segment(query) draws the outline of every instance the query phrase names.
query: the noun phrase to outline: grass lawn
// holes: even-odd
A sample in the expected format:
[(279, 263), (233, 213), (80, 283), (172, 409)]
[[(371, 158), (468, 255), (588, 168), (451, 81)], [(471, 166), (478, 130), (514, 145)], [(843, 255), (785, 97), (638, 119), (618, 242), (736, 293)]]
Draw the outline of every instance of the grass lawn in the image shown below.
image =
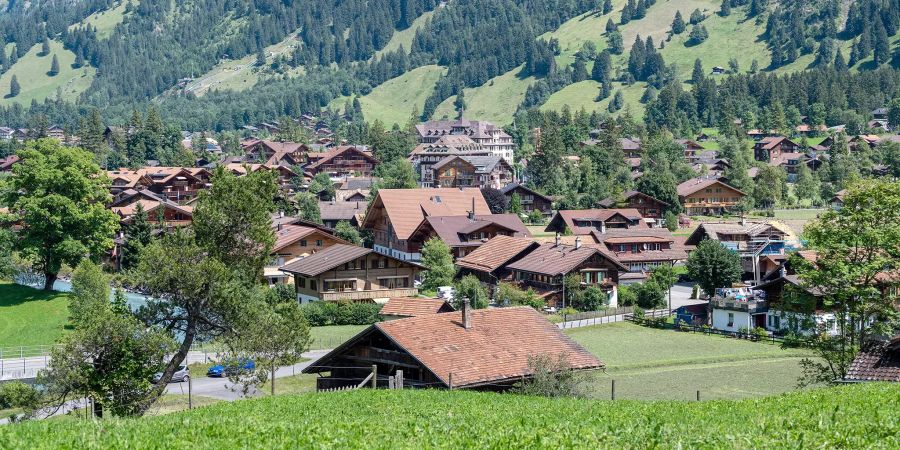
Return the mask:
[[(50, 55), (40, 56), (41, 44), (36, 44), (7, 71), (0, 76), (0, 106), (9, 106), (14, 103), (28, 106), (34, 98), (40, 102), (47, 98), (56, 98), (59, 89), (64, 100), (73, 101), (90, 86), (96, 73), (94, 68), (87, 66), (75, 70), (72, 66), (75, 60), (75, 54), (64, 48), (61, 42), (54, 40), (50, 40)], [(15, 74), (21, 89), (20, 94), (12, 98), (8, 98), (11, 79)], [(57, 55), (60, 72), (54, 76), (47, 75), (51, 65), (53, 55)], [(7, 53), (11, 50), (12, 44), (7, 44), (6, 49)]]
[(0, 282), (0, 347), (7, 349), (11, 347), (46, 345), (51, 345), (65, 332), (64, 328), (68, 321), (68, 295), (60, 292), (48, 292), (7, 282)]
[(404, 30), (396, 31), (394, 32), (389, 41), (383, 48), (375, 53), (375, 57), (379, 57), (385, 53), (397, 50), (402, 45), (407, 53), (410, 51), (415, 34), (434, 14), (436, 10), (432, 10), (424, 13), (413, 21), (410, 27)]
[[(389, 129), (395, 122), (402, 126), (408, 122), (414, 109), (421, 112), (427, 99), (441, 75), (445, 72), (445, 68), (435, 65), (427, 65), (411, 70), (398, 77), (389, 80), (376, 87), (368, 94), (361, 97), (360, 101), (366, 120), (371, 121), (378, 119), (382, 120)], [(331, 102), (330, 106), (342, 110), (347, 97), (341, 97)]]
[[(90, 26), (95, 28), (97, 33), (98, 38), (104, 39), (110, 36), (118, 24), (122, 22), (125, 16), (125, 11), (128, 0), (121, 0), (118, 5), (106, 10), (96, 12), (83, 20), (80, 24), (68, 27), (72, 30), (80, 26)], [(134, 0), (133, 5), (136, 9), (138, 2)]]
[(566, 333), (607, 364), (606, 371), (593, 374), (594, 385), (591, 389), (597, 397), (609, 398), (610, 380), (616, 379), (617, 398), (640, 399), (680, 399), (693, 398), (699, 388), (703, 398), (739, 398), (780, 393), (793, 390), (800, 375), (799, 359), (809, 354), (802, 350), (784, 350), (775, 345), (693, 333), (687, 333), (643, 327), (627, 322), (566, 330)]
[[(156, 416), (168, 414), (176, 412), (188, 410), (188, 394), (165, 394), (159, 398), (147, 412), (147, 416)], [(191, 401), (193, 408), (203, 407), (222, 402), (222, 400), (210, 397), (193, 395)]]
[(367, 327), (366, 325), (339, 325), (335, 326), (311, 327), (311, 334), (313, 341), (310, 348), (313, 350), (332, 349), (336, 347), (344, 342)]
[[(275, 387), (275, 395), (296, 394), (315, 391), (316, 385), (316, 379), (320, 376), (316, 374), (300, 374), (292, 376), (276, 378)], [(270, 382), (266, 381), (260, 388), (260, 392), (264, 395), (270, 395)]]
[[(486, 83), (476, 88), (468, 88), (464, 90), (466, 105), (465, 116), (472, 119), (487, 120), (499, 126), (511, 124), (513, 114), (524, 99), (526, 90), (536, 80), (533, 76), (523, 77), (518, 76), (524, 66), (519, 66), (512, 70), (493, 78)], [(456, 114), (453, 104), (456, 96), (452, 96), (438, 105), (433, 116), (438, 119), (445, 117), (450, 118), (455, 118)]]

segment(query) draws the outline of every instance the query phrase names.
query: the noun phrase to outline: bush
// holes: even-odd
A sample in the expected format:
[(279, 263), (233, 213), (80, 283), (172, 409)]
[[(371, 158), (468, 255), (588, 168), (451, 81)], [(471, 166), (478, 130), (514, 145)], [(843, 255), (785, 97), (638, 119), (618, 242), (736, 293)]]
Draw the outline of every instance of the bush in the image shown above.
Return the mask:
[(768, 331), (761, 327), (756, 327), (751, 331), (751, 335), (760, 340), (768, 338)]
[(538, 210), (533, 210), (528, 214), (527, 219), (530, 224), (537, 225), (542, 225), (545, 221), (543, 214)]
[(381, 305), (372, 303), (338, 302), (329, 302), (322, 301), (318, 302), (314, 302), (301, 306), (301, 310), (311, 326), (348, 325), (367, 325), (375, 323), (380, 320), (380, 315)]
[(618, 303), (622, 306), (631, 306), (637, 304), (637, 296), (633, 288), (626, 286), (619, 286), (618, 291)]
[(787, 348), (795, 348), (803, 346), (804, 338), (800, 335), (792, 331), (788, 331), (788, 332), (784, 334), (783, 340), (782, 347)]
[(0, 384), (0, 409), (27, 407), (33, 407), (38, 403), (40, 396), (39, 392), (33, 387), (22, 382), (14, 381)]
[(637, 299), (636, 304), (642, 308), (649, 309), (653, 309), (657, 307), (665, 305), (665, 292), (658, 284), (648, 281), (634, 286)]
[(645, 310), (637, 306), (633, 308), (633, 317), (637, 320), (643, 320), (645, 317)]

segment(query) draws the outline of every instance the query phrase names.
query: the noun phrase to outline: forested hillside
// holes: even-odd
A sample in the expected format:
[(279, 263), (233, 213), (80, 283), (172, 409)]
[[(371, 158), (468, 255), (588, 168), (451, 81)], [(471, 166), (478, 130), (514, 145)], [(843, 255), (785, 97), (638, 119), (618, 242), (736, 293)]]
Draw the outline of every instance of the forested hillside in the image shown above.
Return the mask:
[[(69, 1), (9, 1), (0, 15), (0, 95), (0, 125), (25, 126), (36, 111), (46, 114), (52, 122), (66, 124), (66, 119), (95, 105), (113, 122), (125, 123), (134, 109), (156, 101), (163, 116), (184, 128), (221, 130), (330, 107), (342, 110), (357, 97), (366, 120), (382, 119), (394, 124), (414, 115), (423, 118), (454, 117), (460, 108), (507, 125), (516, 112), (532, 108), (585, 110), (647, 117), (648, 124), (678, 128), (716, 125), (722, 117), (753, 113), (776, 97), (785, 104), (795, 104), (805, 114), (812, 103), (838, 104), (831, 117), (860, 113), (894, 95), (894, 70), (865, 78), (868, 92), (856, 92), (851, 72), (871, 73), (884, 66), (898, 66), (895, 50), (900, 24), (900, 0), (690, 0), (677, 2), (650, 0), (348, 0), (283, 1), (275, 0), (85, 0)], [(776, 79), (759, 74), (787, 74), (818, 71), (799, 80), (816, 83), (814, 99), (786, 98), (780, 92), (751, 89)], [(891, 91), (870, 92), (873, 82)], [(775, 86), (793, 83), (782, 77)], [(712, 95), (724, 84), (724, 95)], [(840, 97), (834, 101), (823, 90)], [(711, 77), (714, 65), (720, 73)]]

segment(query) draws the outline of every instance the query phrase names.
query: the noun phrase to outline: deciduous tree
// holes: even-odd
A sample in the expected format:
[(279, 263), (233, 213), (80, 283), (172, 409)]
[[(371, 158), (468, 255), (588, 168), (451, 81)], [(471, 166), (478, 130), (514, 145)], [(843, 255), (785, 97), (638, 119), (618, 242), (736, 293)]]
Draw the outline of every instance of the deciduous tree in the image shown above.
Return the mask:
[(444, 241), (437, 237), (433, 237), (426, 242), (422, 248), (422, 263), (427, 269), (423, 277), (423, 282), (422, 287), (426, 290), (435, 290), (439, 287), (452, 285), (455, 272), (452, 255), (449, 247)]

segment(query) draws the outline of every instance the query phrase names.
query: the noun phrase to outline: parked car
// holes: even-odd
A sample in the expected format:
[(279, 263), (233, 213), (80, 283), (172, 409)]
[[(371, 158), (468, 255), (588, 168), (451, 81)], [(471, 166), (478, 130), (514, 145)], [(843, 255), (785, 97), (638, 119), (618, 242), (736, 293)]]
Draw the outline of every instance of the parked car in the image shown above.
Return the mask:
[[(189, 380), (190, 376), (190, 372), (188, 367), (182, 365), (177, 368), (170, 381), (171, 382), (183, 382)], [(162, 372), (161, 372), (154, 375), (153, 379), (153, 383), (157, 383), (162, 377)]]
[(249, 371), (255, 369), (255, 363), (251, 360), (248, 359), (241, 362), (227, 362), (223, 364), (218, 364), (210, 367), (207, 373), (207, 377), (219, 377), (230, 376), (241, 370)]

